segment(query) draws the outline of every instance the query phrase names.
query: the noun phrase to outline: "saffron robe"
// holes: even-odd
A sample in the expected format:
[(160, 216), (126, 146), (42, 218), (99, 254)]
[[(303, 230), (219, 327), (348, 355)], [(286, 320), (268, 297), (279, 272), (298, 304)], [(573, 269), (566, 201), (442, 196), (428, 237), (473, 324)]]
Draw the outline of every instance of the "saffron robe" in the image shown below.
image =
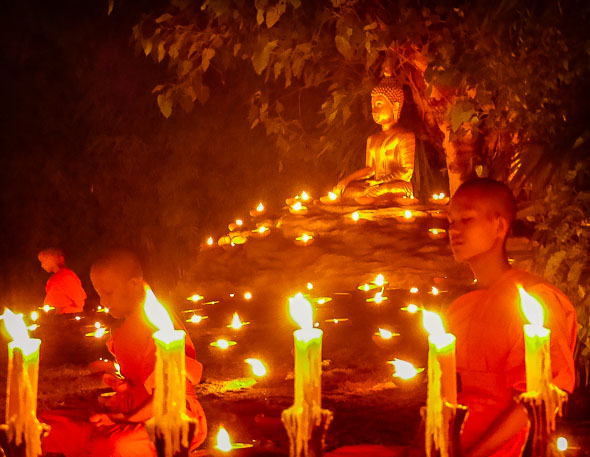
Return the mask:
[[(570, 301), (563, 293), (540, 278), (523, 271), (511, 269), (502, 275), (491, 287), (471, 292), (455, 300), (449, 307), (446, 313), (448, 331), (456, 335), (456, 363), (461, 382), (461, 390), (458, 396), (458, 402), (468, 407), (469, 411), (462, 433), (462, 448), (467, 449), (477, 442), (488, 427), (512, 404), (514, 395), (526, 390), (525, 355), (523, 325), (528, 323), (521, 310), (517, 285), (521, 285), (528, 293), (541, 302), (545, 310), (544, 326), (551, 329), (551, 343), (550, 347), (553, 383), (571, 394), (575, 383), (575, 373), (573, 356), (576, 340), (577, 324), (575, 311)], [(523, 429), (490, 457), (519, 457), (526, 440), (527, 430)]]
[(87, 295), (83, 288), (80, 280), (76, 274), (71, 270), (65, 267), (60, 269), (49, 278), (46, 284), (46, 296), (43, 303), (56, 308), (57, 314), (76, 313), (82, 312)]
[[(89, 421), (89, 411), (67, 410), (43, 413), (40, 419), (52, 427), (51, 432), (43, 441), (43, 452), (62, 452), (67, 457), (156, 457), (156, 452), (143, 423), (122, 423), (108, 426), (98, 427)], [(155, 328), (148, 324), (140, 309), (123, 320), (120, 326), (114, 329), (107, 345), (120, 367), (120, 372), (124, 378), (124, 388), (120, 388), (108, 401), (106, 406), (109, 412), (127, 414), (136, 410), (152, 397), (155, 384), (154, 374), (156, 350), (152, 337)], [(203, 367), (196, 359), (195, 349), (187, 333), (185, 347), (187, 379), (187, 415), (198, 420), (197, 428), (190, 446), (191, 451), (195, 449), (206, 439), (207, 426), (204, 412), (195, 395), (193, 384), (199, 382)], [(175, 327), (185, 329), (179, 320), (175, 318)]]

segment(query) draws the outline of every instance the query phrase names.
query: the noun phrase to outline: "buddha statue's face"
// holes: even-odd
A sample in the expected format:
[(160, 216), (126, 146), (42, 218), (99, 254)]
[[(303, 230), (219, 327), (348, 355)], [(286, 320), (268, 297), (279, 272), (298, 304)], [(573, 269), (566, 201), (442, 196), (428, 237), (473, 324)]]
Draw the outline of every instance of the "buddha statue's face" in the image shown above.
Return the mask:
[(397, 122), (397, 118), (395, 114), (398, 110), (398, 106), (394, 107), (390, 102), (384, 95), (380, 94), (376, 94), (371, 97), (372, 115), (375, 122), (380, 125), (385, 125), (392, 124)]

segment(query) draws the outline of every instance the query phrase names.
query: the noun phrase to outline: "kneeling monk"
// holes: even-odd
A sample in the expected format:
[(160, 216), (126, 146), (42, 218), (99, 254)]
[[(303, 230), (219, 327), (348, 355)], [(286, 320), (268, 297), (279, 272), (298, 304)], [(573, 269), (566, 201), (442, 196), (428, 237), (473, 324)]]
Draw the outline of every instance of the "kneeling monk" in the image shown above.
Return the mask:
[[(103, 378), (104, 382), (115, 390), (115, 394), (100, 403), (100, 412), (76, 411), (69, 410), (49, 412), (41, 415), (41, 420), (51, 426), (51, 432), (43, 441), (43, 452), (63, 453), (67, 457), (89, 456), (136, 457), (156, 456), (156, 452), (144, 425), (152, 416), (153, 395), (155, 384), (154, 374), (156, 349), (152, 337), (155, 328), (148, 323), (143, 311), (145, 293), (142, 268), (138, 259), (132, 252), (125, 250), (113, 250), (93, 264), (91, 271), (91, 280), (101, 299), (102, 305), (108, 308), (111, 315), (119, 320), (107, 344), (119, 365), (120, 376), (106, 373)], [(185, 350), (186, 356), (187, 415), (199, 421), (189, 449), (194, 450), (204, 441), (207, 432), (204, 412), (195, 395), (193, 384), (199, 383), (203, 367), (196, 359), (195, 349), (187, 334)], [(173, 317), (176, 329), (184, 329), (180, 320)]]

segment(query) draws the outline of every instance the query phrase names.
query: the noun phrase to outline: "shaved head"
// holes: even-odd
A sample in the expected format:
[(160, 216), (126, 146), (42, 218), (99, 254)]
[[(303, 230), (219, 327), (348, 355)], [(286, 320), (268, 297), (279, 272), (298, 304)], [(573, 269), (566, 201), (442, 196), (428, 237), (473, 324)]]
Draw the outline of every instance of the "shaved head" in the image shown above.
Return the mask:
[(491, 213), (491, 215), (503, 217), (507, 221), (509, 228), (515, 219), (517, 210), (515, 199), (511, 191), (504, 183), (488, 178), (476, 178), (464, 182), (457, 190), (453, 196), (454, 199), (461, 199), (468, 200), (474, 205), (482, 208)]
[(138, 256), (131, 250), (123, 248), (114, 248), (107, 251), (92, 264), (92, 270), (99, 270), (108, 269), (114, 272), (122, 279), (143, 278), (143, 270)]

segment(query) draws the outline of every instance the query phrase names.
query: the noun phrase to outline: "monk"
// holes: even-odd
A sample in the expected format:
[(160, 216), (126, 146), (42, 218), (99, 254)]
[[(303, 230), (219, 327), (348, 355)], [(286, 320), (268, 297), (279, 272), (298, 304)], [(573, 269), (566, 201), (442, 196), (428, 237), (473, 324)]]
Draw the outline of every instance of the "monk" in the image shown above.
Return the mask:
[[(119, 373), (106, 373), (102, 380), (115, 391), (113, 396), (101, 398), (96, 412), (80, 411), (61, 411), (46, 413), (41, 416), (42, 421), (51, 426), (51, 432), (43, 441), (43, 452), (63, 453), (67, 457), (89, 456), (104, 457), (142, 457), (157, 456), (144, 424), (152, 415), (152, 409), (154, 388), (155, 346), (152, 337), (155, 328), (149, 324), (143, 312), (145, 292), (142, 268), (136, 256), (128, 250), (113, 250), (93, 264), (91, 271), (91, 280), (104, 305), (118, 322), (107, 345), (119, 365)], [(204, 441), (207, 431), (205, 415), (196, 397), (193, 385), (199, 382), (203, 368), (196, 358), (195, 349), (187, 334), (185, 350), (187, 381), (187, 415), (197, 420), (197, 428), (189, 449), (194, 450)], [(175, 319), (175, 328), (184, 329), (179, 319)]]
[[(354, 200), (359, 204), (370, 204), (393, 200), (401, 197), (413, 195), (413, 187), (411, 181), (414, 171), (415, 137), (412, 132), (398, 125), (399, 118), (404, 101), (404, 94), (402, 89), (389, 74), (386, 69), (385, 76), (371, 92), (371, 103), (373, 120), (382, 127), (382, 131), (368, 138), (366, 148), (365, 167), (356, 171), (344, 178), (334, 187), (333, 192), (346, 200)], [(329, 203), (328, 199), (321, 202)]]
[(566, 295), (542, 279), (529, 273), (511, 268), (506, 253), (506, 239), (516, 214), (516, 204), (510, 189), (500, 182), (482, 178), (464, 182), (452, 197), (449, 210), (449, 233), (452, 250), (456, 260), (468, 263), (477, 280), (478, 289), (455, 300), (446, 311), (447, 327), (456, 337), (457, 370), (460, 377), (459, 403), (470, 408), (461, 437), (463, 455), (469, 457), (520, 457), (527, 436), (528, 418), (523, 407), (514, 401), (514, 397), (526, 389), (523, 324), (528, 323), (521, 312), (517, 284), (543, 304), (545, 311), (544, 326), (551, 329), (551, 362), (553, 383), (566, 392), (572, 393), (575, 382), (575, 375), (573, 355), (576, 341), (577, 324), (575, 310)]
[(82, 312), (87, 295), (83, 288), (80, 280), (76, 274), (65, 266), (65, 259), (63, 251), (58, 248), (50, 248), (42, 250), (38, 254), (38, 259), (41, 264), (42, 269), (49, 273), (53, 273), (46, 283), (46, 295), (44, 301), (44, 305), (48, 305), (56, 309), (57, 314), (69, 314)]

